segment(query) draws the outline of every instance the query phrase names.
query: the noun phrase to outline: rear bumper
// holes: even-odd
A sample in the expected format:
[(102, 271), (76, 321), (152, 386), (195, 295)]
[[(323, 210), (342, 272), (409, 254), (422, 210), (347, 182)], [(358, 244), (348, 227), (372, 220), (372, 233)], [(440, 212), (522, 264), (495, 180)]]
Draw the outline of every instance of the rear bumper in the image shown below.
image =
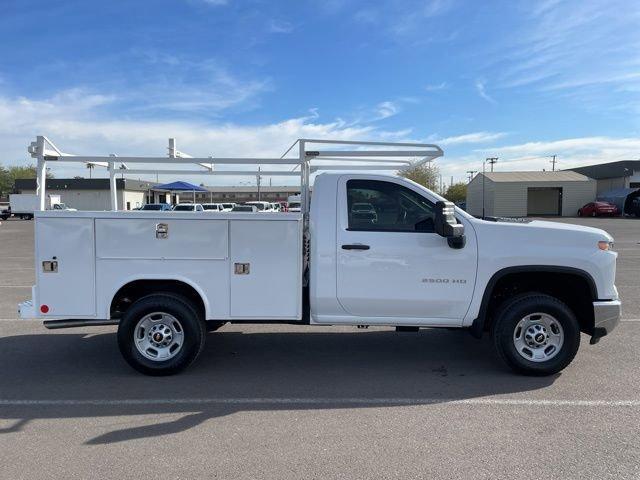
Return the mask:
[(32, 300), (27, 300), (18, 304), (18, 317), (21, 319), (32, 319), (37, 317), (35, 310), (34, 303)]
[(594, 325), (593, 334), (591, 340), (591, 344), (598, 343), (599, 339), (608, 334), (618, 325), (621, 315), (621, 302), (618, 300), (613, 300), (611, 301), (599, 301), (593, 302), (594, 316)]

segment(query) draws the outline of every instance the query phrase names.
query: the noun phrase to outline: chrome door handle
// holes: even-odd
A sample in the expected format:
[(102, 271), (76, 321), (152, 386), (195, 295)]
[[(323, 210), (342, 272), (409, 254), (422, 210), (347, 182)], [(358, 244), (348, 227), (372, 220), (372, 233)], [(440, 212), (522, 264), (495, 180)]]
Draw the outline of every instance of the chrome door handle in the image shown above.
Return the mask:
[(346, 245), (342, 245), (342, 249), (349, 250), (369, 250), (370, 246), (369, 245), (359, 244), (344, 244)]

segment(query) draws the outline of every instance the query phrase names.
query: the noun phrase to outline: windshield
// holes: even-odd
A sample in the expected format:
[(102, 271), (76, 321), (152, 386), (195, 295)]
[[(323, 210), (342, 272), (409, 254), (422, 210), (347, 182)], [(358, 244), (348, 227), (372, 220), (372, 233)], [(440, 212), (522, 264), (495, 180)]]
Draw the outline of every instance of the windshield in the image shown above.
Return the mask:
[(192, 205), (176, 205), (174, 208), (175, 211), (194, 211), (194, 206)]
[(249, 203), (246, 205), (254, 206), (260, 211), (264, 210), (265, 206), (264, 204), (258, 203)]
[(204, 210), (217, 210), (219, 209), (217, 204), (204, 204), (203, 207)]
[(300, 203), (298, 202), (289, 202), (289, 208), (300, 208)]
[(161, 210), (162, 208), (162, 206), (157, 204), (147, 204), (142, 207), (142, 210)]

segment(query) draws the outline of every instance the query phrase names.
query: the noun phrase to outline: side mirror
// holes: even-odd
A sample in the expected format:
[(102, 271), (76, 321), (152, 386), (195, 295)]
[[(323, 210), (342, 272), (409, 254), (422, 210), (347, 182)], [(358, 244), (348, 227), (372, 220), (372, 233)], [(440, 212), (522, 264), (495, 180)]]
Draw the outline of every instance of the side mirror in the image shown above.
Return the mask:
[(463, 248), (466, 242), (464, 234), (464, 225), (458, 223), (454, 215), (454, 205), (452, 202), (444, 201), (437, 201), (435, 207), (435, 216), (434, 223), (436, 233), (441, 236), (447, 238), (449, 246), (452, 248)]

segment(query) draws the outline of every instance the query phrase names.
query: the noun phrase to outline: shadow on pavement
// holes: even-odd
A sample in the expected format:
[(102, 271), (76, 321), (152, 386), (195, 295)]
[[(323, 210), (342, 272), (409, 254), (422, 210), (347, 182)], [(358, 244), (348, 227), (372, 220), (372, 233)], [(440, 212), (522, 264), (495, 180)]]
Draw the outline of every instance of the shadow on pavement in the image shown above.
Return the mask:
[[(179, 376), (154, 378), (143, 376), (129, 368), (120, 357), (114, 334), (47, 333), (0, 338), (0, 396), (2, 400), (113, 400), (115, 404), (0, 405), (0, 419), (16, 420), (11, 426), (0, 430), (0, 434), (18, 431), (31, 420), (184, 413), (183, 417), (162, 423), (113, 431), (89, 440), (87, 444), (104, 444), (167, 435), (188, 430), (208, 420), (241, 411), (386, 407), (410, 404), (429, 404), (535, 390), (549, 386), (557, 377), (534, 378), (514, 375), (495, 357), (489, 337), (479, 342), (464, 333), (436, 329), (410, 333), (381, 330), (347, 333), (317, 332), (306, 333), (278, 332), (243, 333), (223, 330), (209, 335), (206, 348), (198, 362)], [(201, 399), (223, 399), (221, 403), (205, 401)], [(166, 402), (171, 399), (181, 399), (176, 403)], [(150, 401), (143, 404), (125, 402)], [(381, 403), (375, 399), (391, 399)]]

